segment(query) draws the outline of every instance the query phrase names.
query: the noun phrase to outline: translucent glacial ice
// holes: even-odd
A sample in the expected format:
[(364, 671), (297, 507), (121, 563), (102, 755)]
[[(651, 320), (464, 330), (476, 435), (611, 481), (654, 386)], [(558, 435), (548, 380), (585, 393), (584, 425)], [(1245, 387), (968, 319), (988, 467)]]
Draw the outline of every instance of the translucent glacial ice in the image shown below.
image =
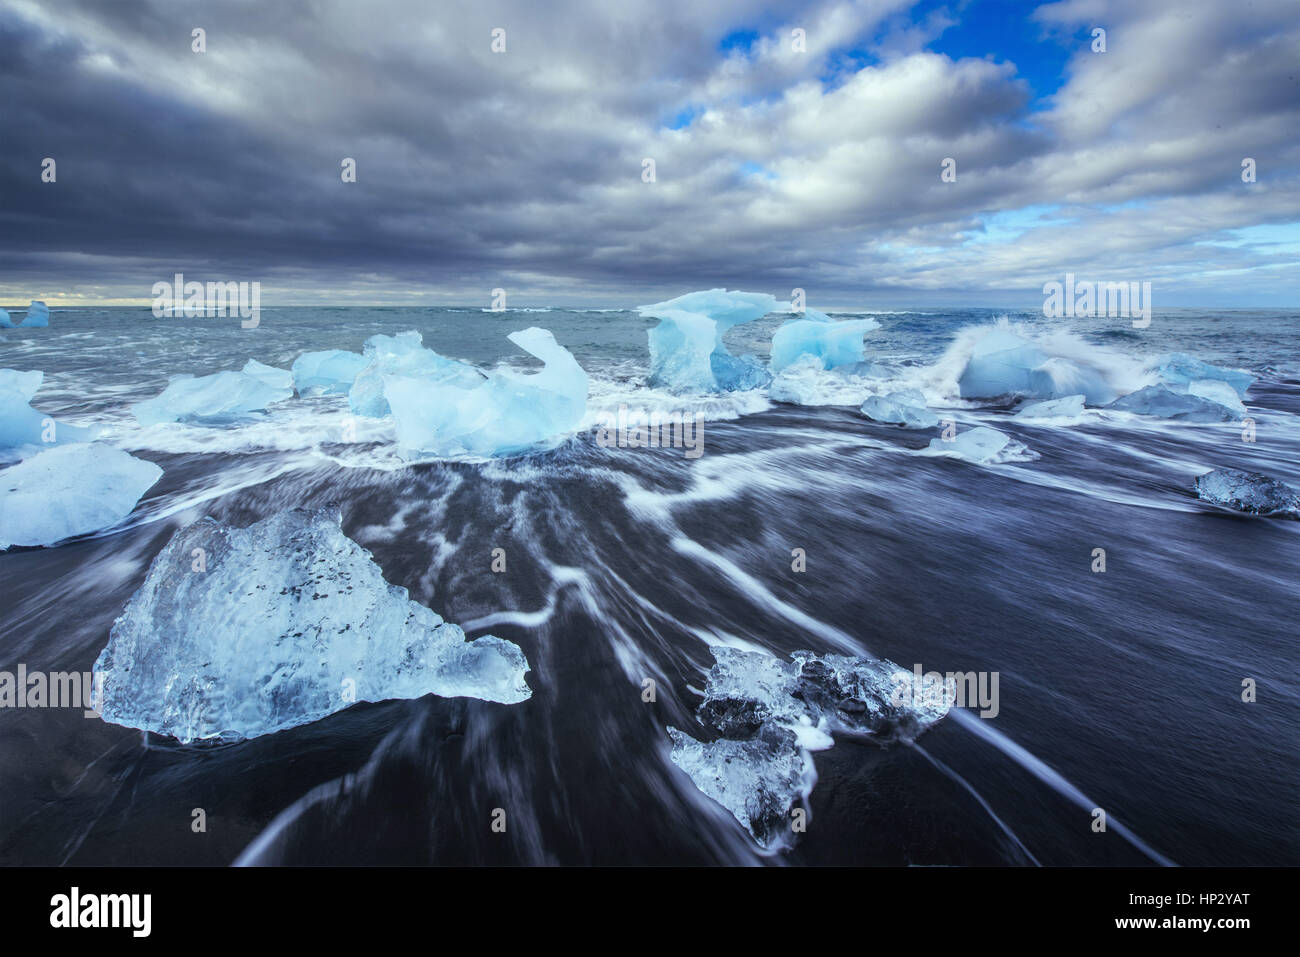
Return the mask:
[(1080, 394), (1049, 400), (1033, 402), (1025, 405), (1016, 412), (1014, 418), (1028, 420), (1043, 420), (1080, 417), (1084, 412), (1086, 397)]
[(359, 373), (368, 365), (370, 360), (361, 354), (340, 350), (324, 350), (300, 354), (294, 361), (291, 368), (294, 386), (300, 395), (317, 390), (333, 393), (347, 393)]
[(958, 382), (959, 394), (965, 398), (990, 398), (1011, 395), (1048, 399), (1083, 393), (1089, 405), (1103, 405), (1113, 401), (1120, 392), (1110, 380), (1106, 366), (1089, 363), (1082, 355), (1052, 355), (1045, 348), (1018, 335), (1006, 324), (1000, 323), (976, 340)]
[(1277, 479), (1260, 473), (1230, 469), (1217, 469), (1200, 476), (1195, 480), (1194, 489), (1199, 498), (1225, 507), (1252, 514), (1285, 516), (1300, 519), (1300, 492)]
[(942, 438), (931, 439), (928, 451), (958, 457), (980, 464), (992, 462), (997, 459), (1007, 450), (1012, 447), (1013, 440), (1006, 434), (990, 427), (979, 426), (959, 432), (951, 441)]
[[(491, 635), (467, 643), (462, 629), (409, 598), (406, 589), (390, 585), (367, 551), (343, 534), (337, 513), (294, 508), (242, 529), (207, 518), (178, 531), (153, 561), (146, 579), (115, 623), (93, 670), (102, 677), (101, 715), (109, 722), (172, 736), (182, 741), (249, 738), (312, 722), (361, 701), (419, 697), (430, 694), (517, 704), (532, 695), (524, 677), (529, 666), (519, 646)], [(201, 554), (203, 570), (194, 568)]]
[(863, 340), (864, 334), (879, 327), (879, 323), (872, 318), (836, 321), (813, 309), (806, 309), (806, 318), (792, 319), (781, 325), (772, 336), (770, 366), (772, 372), (778, 372), (792, 364), (802, 356), (811, 355), (819, 359), (824, 370), (861, 362), (865, 359)]
[(369, 363), (355, 378), (349, 391), (349, 406), (356, 415), (379, 418), (391, 412), (384, 390), (384, 376), (399, 376), (439, 381), (452, 381), (466, 388), (481, 384), (487, 377), (472, 366), (444, 357), (422, 345), (422, 335), (417, 331), (412, 330), (393, 336), (375, 335), (366, 340), (363, 352)]
[(270, 366), (253, 359), (249, 359), (240, 371), (244, 374), (255, 377), (271, 388), (279, 390), (288, 390), (292, 392), (294, 385), (291, 371)]
[(935, 427), (939, 424), (939, 417), (927, 408), (925, 396), (918, 390), (904, 390), (892, 392), (883, 396), (872, 396), (862, 403), (860, 410), (862, 414), (875, 421), (888, 424), (896, 424), (909, 429), (919, 429)]
[(798, 651), (787, 662), (767, 654), (717, 646), (697, 716), (712, 740), (703, 742), (671, 726), (667, 730), (672, 742), (671, 761), (688, 775), (698, 789), (729, 811), (763, 847), (781, 846), (789, 833), (790, 813), (796, 798), (809, 794), (816, 779), (810, 751), (831, 748), (834, 732), (862, 735), (882, 745), (914, 738), (947, 714), (946, 703), (897, 693), (900, 687), (911, 687), (911, 675), (890, 662)]
[(407, 453), (447, 456), (467, 455), (488, 456), (516, 453), (556, 440), (577, 429), (585, 413), (589, 389), (588, 377), (571, 353), (559, 345), (548, 330), (534, 327), (509, 334), (510, 341), (544, 362), (544, 369), (530, 374), (499, 370), (477, 380), (457, 370), (440, 379), (424, 376), (382, 375), (383, 392), (395, 421), (398, 443)]
[(7, 310), (0, 309), (0, 328), (24, 328), (49, 327), (49, 310), (45, 303), (40, 301), (32, 301), (22, 322), (15, 324)]
[(1182, 353), (1173, 353), (1161, 357), (1152, 364), (1152, 368), (1162, 381), (1174, 391), (1187, 391), (1178, 387), (1187, 385), (1198, 380), (1218, 380), (1229, 384), (1240, 398), (1244, 398), (1255, 377), (1245, 372), (1215, 366)]
[(641, 315), (661, 319), (660, 323), (648, 331), (650, 358), (650, 385), (678, 392), (714, 392), (759, 388), (770, 382), (770, 376), (761, 364), (750, 358), (732, 356), (723, 345), (723, 335), (730, 327), (758, 319), (779, 308), (777, 300), (772, 295), (729, 291), (720, 288), (687, 294), (664, 302), (637, 307)]
[(118, 449), (95, 443), (82, 443), (49, 448), (0, 472), (0, 549), (12, 546), (47, 546), (74, 536), (102, 530), (117, 524), (131, 512), (144, 493), (160, 479), (164, 471), (154, 463), (138, 459)]
[(70, 442), (83, 442), (92, 440), (99, 430), (60, 423), (31, 407), (30, 403), (43, 382), (43, 372), (34, 370), (25, 372), (11, 369), (0, 369), (0, 448), (19, 448), (27, 446), (47, 447)]
[[(256, 370), (252, 373), (245, 371), (224, 371), (204, 376), (181, 375), (172, 377), (166, 389), (156, 397), (133, 405), (132, 410), (139, 423), (145, 426), (181, 420), (191, 421), (220, 420), (265, 409), (271, 404), (293, 397), (292, 387), (270, 384), (274, 377)], [(282, 371), (263, 367), (277, 373)]]
[(1237, 412), (1215, 400), (1187, 392), (1175, 392), (1162, 385), (1153, 385), (1129, 394), (1111, 403), (1107, 408), (1148, 416), (1166, 418), (1174, 420), (1200, 423), (1230, 421), (1239, 417)]

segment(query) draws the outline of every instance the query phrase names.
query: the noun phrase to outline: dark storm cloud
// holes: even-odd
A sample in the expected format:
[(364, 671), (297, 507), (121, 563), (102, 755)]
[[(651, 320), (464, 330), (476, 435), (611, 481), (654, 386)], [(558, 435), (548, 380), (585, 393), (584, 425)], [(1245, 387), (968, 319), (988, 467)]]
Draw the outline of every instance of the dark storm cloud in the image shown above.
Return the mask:
[[(797, 284), (837, 298), (875, 291), (1028, 290), (1061, 271), (1136, 269), (1196, 287), (1230, 288), (1242, 269), (1270, 268), (1273, 281), (1296, 284), (1284, 250), (1235, 243), (1233, 229), (1300, 220), (1294, 56), (1298, 28), (1279, 2), (1231, 19), (1214, 3), (1062, 3), (1038, 11), (1045, 29), (1062, 36), (1096, 21), (1111, 25), (1109, 60), (1079, 50), (1064, 88), (1039, 112), (1012, 63), (941, 57), (920, 48), (947, 20), (913, 24), (899, 0), (805, 4), (566, 4), (563, 11), (527, 4), (59, 2), (12, 0), (0, 9), (0, 74), (9, 147), (0, 152), (0, 289), (32, 295), (147, 298), (150, 285), (180, 270), (196, 278), (259, 278), (281, 300), (449, 296), (477, 301), (497, 284), (554, 296), (612, 296), (722, 284), (784, 291)], [(1242, 188), (1236, 166), (1248, 154), (1266, 171), (1253, 193)], [(829, 77), (848, 49), (863, 50), (861, 69)], [(752, 27), (759, 39), (723, 53), (721, 38)], [(807, 29), (808, 53), (791, 52), (790, 27)], [(41, 160), (57, 159), (58, 183), (40, 183)], [(939, 162), (956, 157), (958, 182), (940, 182)], [(358, 183), (340, 181), (342, 158), (357, 160)], [(492, 28), (506, 28), (507, 53), (490, 51)], [(998, 222), (997, 216), (1044, 207), (1055, 213)], [(193, 28), (207, 30), (207, 53), (190, 51)], [(643, 158), (656, 160), (657, 183), (641, 182)], [(692, 122), (674, 131), (669, 120), (690, 109)]]

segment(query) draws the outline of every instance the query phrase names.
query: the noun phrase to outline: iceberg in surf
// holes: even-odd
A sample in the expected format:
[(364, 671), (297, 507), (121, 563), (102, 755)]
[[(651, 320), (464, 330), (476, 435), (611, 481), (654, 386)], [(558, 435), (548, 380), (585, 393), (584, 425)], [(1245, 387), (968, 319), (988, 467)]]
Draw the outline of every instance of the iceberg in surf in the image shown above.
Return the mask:
[(998, 323), (975, 341), (958, 382), (959, 394), (964, 398), (991, 398), (1014, 395), (1047, 399), (1083, 394), (1089, 405), (1104, 405), (1114, 400), (1121, 392), (1110, 380), (1106, 370), (1081, 358), (1052, 355), (1043, 347), (1013, 332), (1008, 324)]
[(43, 372), (34, 370), (25, 372), (11, 369), (0, 369), (0, 448), (17, 448), (25, 446), (47, 446), (73, 442), (91, 441), (99, 431), (95, 428), (87, 428), (63, 424), (31, 407), (30, 403), (43, 381)]
[(130, 513), (147, 490), (164, 474), (159, 466), (112, 447), (95, 444), (75, 444), (47, 449), (0, 472), (0, 549), (12, 546), (42, 546), (114, 526)]
[[(109, 641), (93, 666), (103, 690), (98, 712), (109, 722), (172, 736), (182, 741), (249, 738), (312, 722), (359, 702), (424, 696), (469, 697), (509, 704), (530, 698), (525, 655), (516, 644), (488, 635), (467, 643), (463, 630), (408, 597), (406, 589), (390, 585), (367, 551), (343, 534), (336, 512), (293, 509), (241, 529), (207, 518), (178, 531), (152, 562), (148, 575), (112, 628)], [(201, 554), (203, 570), (193, 567)]]
[(133, 405), (132, 410), (140, 424), (145, 426), (182, 420), (215, 421), (266, 409), (269, 405), (292, 397), (293, 390), (271, 374), (283, 372), (264, 366), (270, 372), (248, 371), (247, 364), (242, 372), (224, 371), (201, 377), (186, 375), (172, 377), (166, 389), (156, 397)]
[(293, 389), (293, 377), (291, 371), (277, 368), (264, 364), (254, 359), (249, 359), (240, 371), (244, 374), (255, 377), (271, 388), (279, 390), (289, 390), (291, 394)]
[(316, 390), (332, 393), (347, 393), (358, 375), (371, 361), (361, 354), (340, 350), (325, 350), (300, 354), (294, 361), (291, 368), (295, 388), (300, 395)]
[(421, 375), (382, 375), (383, 393), (395, 421), (398, 443), (407, 452), (449, 456), (467, 455), (490, 456), (520, 452), (553, 441), (577, 429), (585, 413), (589, 386), (587, 375), (570, 352), (558, 345), (550, 331), (535, 327), (509, 334), (509, 340), (544, 363), (544, 369), (529, 375), (503, 370), (475, 378), (462, 369), (444, 370), (444, 378)]
[(21, 328), (41, 328), (49, 326), (49, 309), (43, 301), (31, 301), (25, 316), (19, 326)]
[(860, 410), (862, 414), (875, 421), (888, 424), (896, 424), (909, 429), (918, 429), (936, 427), (939, 423), (939, 417), (927, 409), (924, 395), (917, 389), (892, 392), (883, 396), (871, 396), (862, 405)]
[(7, 310), (0, 309), (0, 328), (36, 328), (49, 327), (49, 309), (43, 301), (32, 301), (23, 320), (15, 325)]
[(772, 337), (770, 367), (775, 373), (791, 365), (802, 356), (811, 355), (820, 360), (823, 370), (865, 361), (863, 334), (879, 328), (879, 323), (874, 319), (834, 321), (824, 314), (812, 309), (806, 309), (806, 318), (789, 320), (778, 328)]
[(1200, 476), (1194, 482), (1195, 492), (1200, 499), (1245, 513), (1300, 518), (1300, 491), (1270, 476), (1259, 473), (1230, 469), (1217, 469)]
[(790, 812), (797, 798), (806, 798), (816, 781), (811, 751), (830, 749), (835, 733), (854, 734), (884, 746), (899, 740), (912, 740), (946, 715), (949, 706), (937, 696), (899, 694), (899, 688), (911, 688), (912, 675), (891, 662), (797, 651), (788, 662), (764, 653), (713, 646), (714, 662), (696, 715), (712, 740), (703, 742), (671, 726), (667, 730), (672, 742), (670, 758), (704, 794), (721, 805), (765, 848), (782, 846), (790, 832)]
[(1161, 380), (1174, 391), (1186, 391), (1186, 387), (1199, 380), (1217, 380), (1227, 383), (1243, 399), (1256, 378), (1246, 372), (1214, 366), (1182, 353), (1174, 353), (1158, 358), (1152, 367)]
[(980, 464), (989, 463), (1001, 457), (1004, 452), (1023, 449), (1021, 444), (1013, 441), (1009, 436), (993, 428), (978, 426), (959, 433), (952, 439), (939, 438), (931, 440), (928, 451), (957, 457)]
[(1085, 395), (1073, 395), (1055, 399), (1029, 403), (1016, 412), (1014, 418), (1029, 420), (1043, 420), (1063, 418), (1076, 418), (1082, 415), (1085, 409)]
[(691, 293), (660, 303), (637, 307), (642, 316), (661, 319), (660, 323), (648, 331), (650, 358), (650, 384), (677, 392), (710, 392), (743, 390), (763, 387), (771, 380), (768, 373), (755, 359), (731, 356), (723, 344), (723, 335), (734, 326), (752, 321), (778, 309), (777, 299), (770, 295), (719, 289)]
[(1160, 385), (1152, 385), (1125, 396), (1110, 404), (1107, 408), (1148, 416), (1199, 423), (1229, 421), (1239, 417), (1240, 413), (1216, 400), (1189, 392), (1176, 392)]
[(487, 377), (474, 367), (442, 356), (422, 345), (422, 335), (417, 331), (412, 330), (393, 336), (375, 335), (366, 340), (363, 353), (369, 363), (355, 378), (348, 393), (350, 409), (358, 415), (379, 418), (389, 414), (391, 410), (384, 391), (385, 376), (396, 376), (427, 379), (432, 382), (451, 381), (468, 388), (482, 383)]

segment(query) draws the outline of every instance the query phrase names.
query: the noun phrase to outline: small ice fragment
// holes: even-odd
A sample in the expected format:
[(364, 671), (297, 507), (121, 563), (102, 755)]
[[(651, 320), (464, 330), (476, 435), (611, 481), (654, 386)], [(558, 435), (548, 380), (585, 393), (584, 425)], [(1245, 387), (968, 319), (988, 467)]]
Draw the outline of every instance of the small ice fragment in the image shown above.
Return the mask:
[(1195, 480), (1194, 487), (1197, 495), (1200, 499), (1235, 510), (1260, 515), (1275, 515), (1300, 518), (1300, 491), (1270, 476), (1254, 472), (1231, 469), (1217, 469), (1200, 476)]
[(929, 451), (955, 456), (977, 463), (987, 463), (1004, 450), (1011, 441), (1010, 437), (998, 430), (982, 426), (978, 426), (959, 433), (951, 441), (941, 438), (933, 439), (929, 444)]

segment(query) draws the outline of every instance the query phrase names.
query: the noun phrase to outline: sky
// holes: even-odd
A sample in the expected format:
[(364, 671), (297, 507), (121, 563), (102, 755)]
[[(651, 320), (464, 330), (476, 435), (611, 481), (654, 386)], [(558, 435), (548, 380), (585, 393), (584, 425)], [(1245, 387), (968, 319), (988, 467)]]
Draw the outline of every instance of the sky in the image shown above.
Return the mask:
[[(815, 307), (1041, 306), (1046, 281), (1151, 282), (1155, 306), (1300, 307), (1300, 0), (922, 0), (713, 0), (574, 0), (564, 3), (311, 0), (199, 3), (186, 0), (0, 0), (0, 88), (5, 137), (0, 162), (0, 303), (149, 303), (156, 281), (260, 281), (263, 304), (490, 304), (493, 289), (506, 289), (509, 304), (630, 306), (720, 285), (788, 297), (798, 287)], [(344, 182), (344, 159), (355, 160), (356, 182)], [(1243, 181), (1244, 160), (1254, 160), (1254, 182)]]

